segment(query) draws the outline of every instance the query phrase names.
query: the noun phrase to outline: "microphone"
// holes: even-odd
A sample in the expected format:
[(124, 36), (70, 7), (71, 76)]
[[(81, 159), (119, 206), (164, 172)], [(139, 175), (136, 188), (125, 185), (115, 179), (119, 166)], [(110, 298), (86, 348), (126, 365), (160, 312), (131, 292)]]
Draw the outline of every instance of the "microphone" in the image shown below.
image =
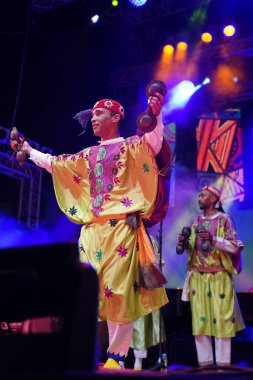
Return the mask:
[(182, 230), (181, 234), (183, 235), (184, 239), (183, 241), (178, 242), (177, 246), (176, 247), (176, 253), (178, 254), (182, 254), (184, 251), (186, 247), (186, 243), (188, 242), (188, 238), (190, 237), (191, 233), (191, 228), (189, 227), (184, 227)]

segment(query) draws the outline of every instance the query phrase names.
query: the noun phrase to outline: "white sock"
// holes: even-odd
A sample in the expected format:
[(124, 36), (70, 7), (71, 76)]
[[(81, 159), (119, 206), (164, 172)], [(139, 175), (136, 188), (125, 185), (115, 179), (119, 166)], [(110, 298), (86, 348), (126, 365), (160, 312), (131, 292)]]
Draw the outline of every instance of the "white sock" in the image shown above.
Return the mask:
[(123, 361), (119, 361), (119, 364), (122, 369), (126, 368), (125, 367), (124, 364), (126, 363)]
[(134, 368), (135, 367), (143, 368), (142, 367), (142, 358), (135, 358)]

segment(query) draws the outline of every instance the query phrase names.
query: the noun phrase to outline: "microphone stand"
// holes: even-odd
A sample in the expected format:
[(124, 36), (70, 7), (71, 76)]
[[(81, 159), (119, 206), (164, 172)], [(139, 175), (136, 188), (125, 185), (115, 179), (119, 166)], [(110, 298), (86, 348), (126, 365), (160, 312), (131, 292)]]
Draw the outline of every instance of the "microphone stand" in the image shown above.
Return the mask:
[[(167, 371), (168, 361), (167, 363), (167, 358), (166, 345), (162, 343), (162, 338), (165, 334), (164, 329), (163, 318), (162, 313), (160, 308), (159, 311), (159, 357), (160, 371), (165, 372), (163, 371)], [(163, 234), (163, 221), (164, 220), (160, 221), (159, 236), (158, 243), (159, 241), (159, 255), (160, 253), (159, 260), (159, 265), (162, 272), (162, 254)], [(162, 352), (162, 344), (164, 347), (164, 351), (166, 352)]]
[[(157, 370), (163, 372), (167, 371), (167, 365), (168, 367), (167, 359), (167, 355), (166, 346), (164, 343), (164, 351), (166, 352), (163, 352), (162, 347), (163, 343), (162, 340), (162, 336), (164, 336), (165, 335), (164, 330), (163, 318), (162, 317), (161, 309), (159, 309), (159, 356), (157, 362), (157, 364), (151, 369), (153, 370)], [(158, 231), (159, 235), (157, 237), (158, 242), (159, 262), (159, 266), (162, 272), (162, 243), (163, 225), (163, 221), (164, 220), (160, 221), (160, 226)]]

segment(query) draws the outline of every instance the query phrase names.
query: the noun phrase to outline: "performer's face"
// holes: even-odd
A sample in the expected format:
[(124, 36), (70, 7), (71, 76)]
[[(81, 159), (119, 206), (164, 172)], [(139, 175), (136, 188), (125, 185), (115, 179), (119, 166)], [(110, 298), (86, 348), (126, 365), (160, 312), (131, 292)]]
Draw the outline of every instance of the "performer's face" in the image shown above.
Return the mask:
[(198, 197), (198, 201), (199, 207), (201, 210), (205, 210), (209, 208), (211, 207), (209, 206), (216, 206), (214, 205), (218, 202), (217, 201), (216, 197), (212, 195), (209, 191), (205, 190), (203, 190), (199, 193)]
[(92, 119), (91, 119), (93, 130), (94, 135), (102, 138), (106, 138), (107, 135), (110, 134), (112, 129), (117, 130), (120, 117), (118, 114), (116, 114), (112, 116), (110, 110), (102, 108), (96, 108), (92, 113)]
[(103, 134), (104, 130), (109, 128), (111, 127), (112, 119), (111, 121), (112, 118), (109, 110), (101, 108), (98, 108), (94, 110), (92, 114), (92, 119), (91, 119), (93, 130), (94, 135), (97, 136), (101, 137)]

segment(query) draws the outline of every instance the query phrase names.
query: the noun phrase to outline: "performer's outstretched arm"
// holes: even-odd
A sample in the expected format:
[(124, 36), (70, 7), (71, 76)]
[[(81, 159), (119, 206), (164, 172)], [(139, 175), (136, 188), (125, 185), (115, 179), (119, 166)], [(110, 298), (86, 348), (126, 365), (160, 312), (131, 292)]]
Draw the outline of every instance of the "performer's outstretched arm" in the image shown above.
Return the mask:
[(52, 173), (52, 169), (51, 162), (53, 156), (47, 153), (43, 153), (35, 149), (34, 149), (25, 141), (23, 144), (22, 148), (23, 152), (29, 155), (30, 160), (32, 160), (36, 165), (45, 169), (50, 173)]

